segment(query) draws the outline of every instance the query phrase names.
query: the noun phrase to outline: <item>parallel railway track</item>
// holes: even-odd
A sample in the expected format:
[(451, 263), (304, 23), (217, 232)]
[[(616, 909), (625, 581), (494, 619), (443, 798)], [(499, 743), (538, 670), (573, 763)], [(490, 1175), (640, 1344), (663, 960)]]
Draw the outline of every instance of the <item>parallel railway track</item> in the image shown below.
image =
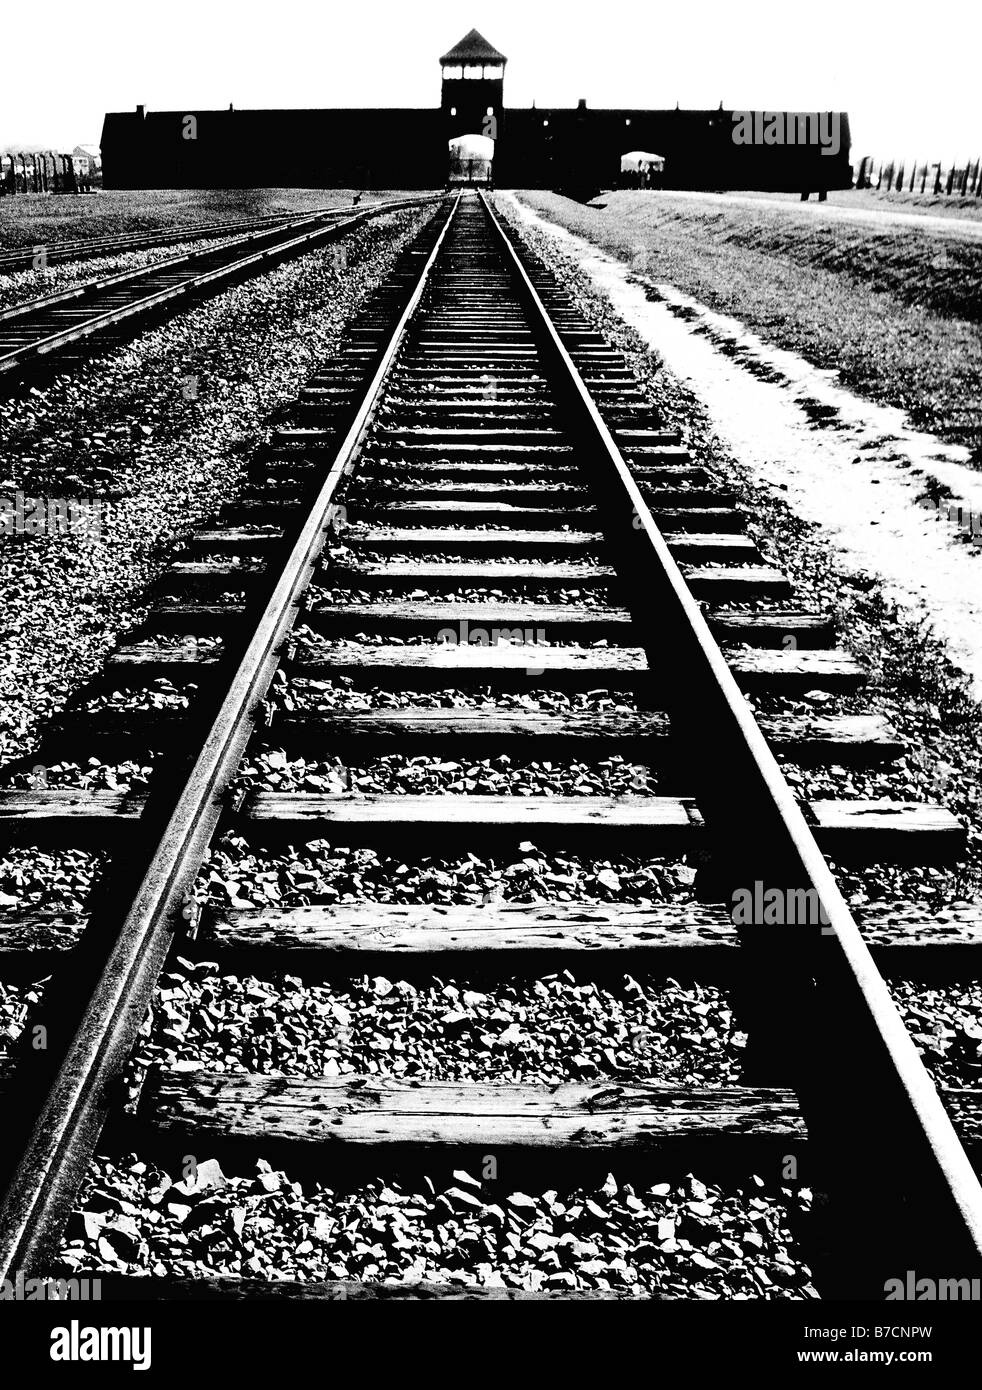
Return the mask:
[(141, 230), (107, 236), (91, 237), (49, 242), (0, 253), (0, 275), (35, 268), (39, 252), (43, 250), (46, 263), (57, 263), (199, 240), (260, 233), (302, 218), (320, 216), (331, 218), (342, 217), (348, 209), (313, 209), (306, 214), (288, 213), (273, 214), (263, 217), (232, 219), (208, 223), (194, 223), (157, 230)]
[[(440, 209), (273, 435), (246, 495), (201, 533), (163, 579), (154, 617), (107, 665), (108, 687), (191, 680), (198, 693), (184, 712), (80, 711), (41, 746), (164, 750), (147, 794), (56, 789), (0, 792), (0, 836), (29, 843), (114, 845), (114, 867), (83, 920), (25, 915), (10, 922), (2, 944), (12, 956), (51, 953), (56, 966), (48, 1053), (22, 1048), (7, 1084), (10, 1183), (0, 1215), (0, 1277), (47, 1269), (89, 1158), (121, 1104), (120, 1080), (168, 952), (260, 957), (264, 969), (360, 970), (388, 962), (497, 973), (575, 963), (577, 971), (637, 968), (731, 973), (749, 1042), (742, 1086), (682, 1089), (646, 1083), (531, 1085), (154, 1071), (138, 1106), (144, 1137), (321, 1149), (373, 1171), (407, 1154), (534, 1153), (555, 1165), (597, 1155), (646, 1161), (646, 1154), (807, 1152), (811, 1184), (822, 1194), (806, 1254), (825, 1295), (879, 1297), (890, 1276), (974, 1276), (982, 1262), (982, 1190), (948, 1115), (978, 1135), (979, 1093), (936, 1094), (878, 971), (978, 950), (979, 914), (941, 926), (902, 904), (882, 905), (854, 921), (824, 858), (951, 863), (964, 847), (959, 822), (939, 808), (888, 802), (797, 802), (774, 753), (805, 762), (877, 764), (901, 753), (892, 729), (874, 716), (752, 718), (743, 693), (857, 688), (864, 672), (835, 642), (828, 617), (795, 608), (786, 576), (762, 562), (730, 495), (660, 424), (624, 363), (543, 268), (511, 241), (482, 197), (466, 194)], [(402, 855), (448, 845), (555, 845), (599, 854), (613, 847), (700, 863), (695, 901), (654, 907), (497, 903), (446, 909), (365, 904), (207, 913), (199, 923), (188, 894), (216, 832), (230, 828), (259, 843), (394, 844)], [(626, 756), (660, 769), (659, 796), (425, 796), (243, 790), (236, 777), (246, 751), (267, 744), (298, 751), (509, 754), (524, 759)], [(359, 689), (629, 692), (635, 712), (606, 714), (602, 701), (573, 712), (381, 703), (367, 709), (296, 712), (270, 699), (280, 677), (346, 679)], [(826, 925), (734, 927), (732, 893), (755, 883), (820, 901)], [(121, 1295), (179, 1298), (264, 1292), (246, 1281), (122, 1280), (107, 1285)], [(440, 1290), (358, 1285), (351, 1296), (440, 1296)], [(337, 1285), (285, 1286), (282, 1295), (338, 1297)], [(479, 646), (465, 636), (499, 628), (511, 639)]]
[(347, 211), (304, 214), (232, 237), (220, 246), (184, 253), (151, 266), (85, 281), (0, 312), (0, 385), (52, 362), (63, 364), (67, 355), (80, 346), (84, 353), (89, 340), (126, 332), (152, 318), (252, 275), (268, 270), (272, 265), (337, 238), (353, 227), (381, 213), (417, 205), (419, 198), (372, 205), (356, 212)]

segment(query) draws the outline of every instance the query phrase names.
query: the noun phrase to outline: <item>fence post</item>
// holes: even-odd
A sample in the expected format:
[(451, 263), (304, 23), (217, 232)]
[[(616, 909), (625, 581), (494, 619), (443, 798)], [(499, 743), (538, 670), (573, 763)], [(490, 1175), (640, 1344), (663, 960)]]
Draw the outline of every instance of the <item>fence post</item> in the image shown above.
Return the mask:
[(952, 164), (949, 169), (948, 177), (946, 181), (946, 196), (951, 196), (954, 182), (955, 172), (954, 164)]

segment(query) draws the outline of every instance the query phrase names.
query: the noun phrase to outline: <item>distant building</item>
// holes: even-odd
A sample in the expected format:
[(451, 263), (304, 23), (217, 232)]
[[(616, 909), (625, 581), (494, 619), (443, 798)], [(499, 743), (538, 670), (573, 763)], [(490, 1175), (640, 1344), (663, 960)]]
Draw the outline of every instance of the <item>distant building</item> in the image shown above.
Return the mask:
[(102, 172), (102, 160), (100, 147), (92, 144), (79, 144), (70, 152), (76, 176), (94, 182)]
[(493, 179), (498, 186), (564, 188), (583, 192), (616, 185), (621, 176), (621, 159), (631, 151), (656, 151), (665, 161), (660, 181), (667, 187), (817, 191), (851, 186), (848, 117), (843, 113), (736, 112), (725, 110), (589, 109), (584, 99), (574, 108), (505, 108), (503, 88), (507, 59), (474, 29), (440, 59), (442, 78), (440, 106), (429, 109), (212, 110), (110, 113), (105, 118), (101, 145), (105, 186), (120, 188), (291, 186), (326, 187), (440, 187), (451, 173), (451, 142), (465, 136), (482, 136), (494, 140)]

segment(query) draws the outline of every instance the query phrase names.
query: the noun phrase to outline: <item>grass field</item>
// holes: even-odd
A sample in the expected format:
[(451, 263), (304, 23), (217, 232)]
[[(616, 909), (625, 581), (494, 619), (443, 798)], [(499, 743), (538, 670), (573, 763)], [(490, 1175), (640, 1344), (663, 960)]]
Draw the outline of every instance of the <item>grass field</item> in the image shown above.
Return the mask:
[[(806, 214), (821, 216), (823, 211), (831, 213), (837, 209), (887, 215), (898, 213), (982, 222), (982, 198), (936, 195), (928, 190), (924, 193), (904, 191), (887, 193), (883, 191), (847, 189), (829, 191), (826, 203), (819, 203), (814, 193), (806, 204), (801, 203), (799, 194), (761, 191), (741, 191), (719, 196), (729, 199), (746, 199), (761, 202), (775, 201)], [(692, 196), (679, 192), (675, 197)]]
[[(102, 191), (88, 196), (22, 195), (0, 199), (0, 247), (9, 248), (130, 232), (164, 230), (197, 224), (265, 216), (288, 212), (350, 206), (353, 189), (249, 189), (225, 190)], [(365, 194), (365, 201), (404, 196), (398, 192)]]
[(620, 192), (605, 195), (603, 210), (539, 191), (519, 195), (534, 209), (632, 265), (638, 273), (673, 285), (720, 312), (732, 314), (775, 345), (798, 352), (818, 366), (839, 369), (844, 383), (867, 397), (907, 409), (915, 424), (972, 449), (975, 462), (982, 464), (982, 431), (978, 403), (982, 390), (982, 239), (947, 235), (934, 229), (800, 215), (798, 202), (776, 207), (751, 198), (700, 200), (673, 193)]

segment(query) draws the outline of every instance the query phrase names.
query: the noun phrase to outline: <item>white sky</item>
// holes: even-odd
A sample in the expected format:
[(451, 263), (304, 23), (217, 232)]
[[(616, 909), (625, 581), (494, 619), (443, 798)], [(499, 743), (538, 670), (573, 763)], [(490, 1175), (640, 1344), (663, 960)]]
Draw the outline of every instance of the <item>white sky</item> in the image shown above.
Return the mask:
[(688, 0), (682, 5), (636, 0), (304, 0), (48, 0), (29, 25), (31, 44), (6, 52), (0, 73), (0, 148), (22, 142), (67, 146), (98, 141), (105, 110), (223, 107), (432, 106), (439, 100), (439, 56), (474, 26), (507, 56), (505, 106), (572, 105), (582, 96), (593, 106), (655, 107), (724, 105), (738, 109), (847, 109), (852, 117), (853, 152), (937, 159), (974, 158), (982, 151), (978, 72), (982, 18), (979, 0), (892, 0), (788, 0), (761, 6), (748, 0)]

